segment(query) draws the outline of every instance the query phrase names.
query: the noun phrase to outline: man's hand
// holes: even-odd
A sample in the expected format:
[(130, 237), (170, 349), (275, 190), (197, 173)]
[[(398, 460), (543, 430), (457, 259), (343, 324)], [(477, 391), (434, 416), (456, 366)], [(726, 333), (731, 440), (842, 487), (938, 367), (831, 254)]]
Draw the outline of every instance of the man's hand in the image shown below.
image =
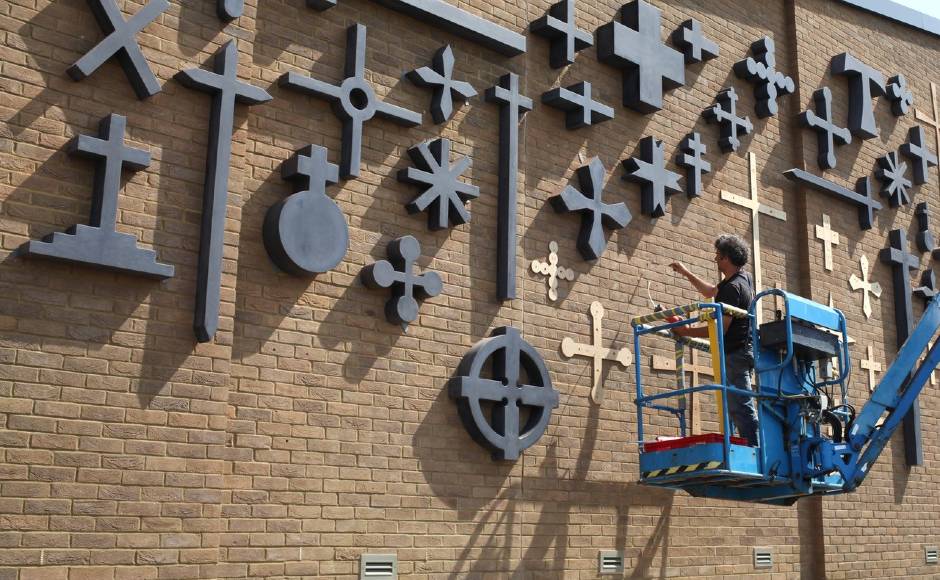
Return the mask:
[(670, 264), (670, 266), (674, 272), (678, 273), (684, 276), (688, 277), (690, 272), (689, 271), (682, 262), (674, 262)]

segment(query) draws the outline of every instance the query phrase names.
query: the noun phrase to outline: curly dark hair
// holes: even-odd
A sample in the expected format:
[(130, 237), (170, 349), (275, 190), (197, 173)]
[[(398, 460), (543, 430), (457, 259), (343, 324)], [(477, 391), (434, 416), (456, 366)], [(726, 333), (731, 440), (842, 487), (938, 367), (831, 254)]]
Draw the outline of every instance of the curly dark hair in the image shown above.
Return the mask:
[(716, 239), (714, 245), (715, 249), (723, 256), (728, 257), (735, 266), (742, 267), (747, 264), (749, 257), (749, 248), (745, 241), (737, 235), (733, 234), (723, 234)]

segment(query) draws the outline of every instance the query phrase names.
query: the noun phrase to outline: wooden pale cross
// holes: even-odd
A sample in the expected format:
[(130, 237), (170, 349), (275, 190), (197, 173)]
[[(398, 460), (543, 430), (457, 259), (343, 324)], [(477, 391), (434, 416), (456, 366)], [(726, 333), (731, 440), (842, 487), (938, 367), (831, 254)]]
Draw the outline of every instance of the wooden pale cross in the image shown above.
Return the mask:
[[(722, 190), (720, 194), (722, 200), (747, 208), (751, 213), (752, 237), (752, 248), (755, 290), (760, 292), (763, 287), (761, 275), (759, 213), (783, 221), (787, 221), (787, 215), (784, 211), (762, 204), (758, 197), (758, 191), (756, 157), (753, 152), (748, 152), (749, 166), (749, 189), (750, 197), (744, 197)], [(756, 311), (757, 323), (760, 324), (762, 319), (760, 308)]]
[[(929, 378), (930, 384), (932, 386), (936, 386), (937, 380), (935, 375), (936, 369), (931, 371)], [(927, 353), (932, 348), (935, 341), (929, 343), (927, 349)], [(921, 365), (926, 359), (926, 353), (920, 360)]]
[[(830, 358), (830, 364), (831, 374), (828, 378), (834, 378), (838, 374), (836, 370), (838, 362), (838, 356)], [(846, 341), (848, 345), (852, 345), (857, 341), (847, 334), (846, 335)], [(831, 308), (835, 308), (832, 294), (830, 291), (828, 305)], [(841, 332), (830, 330), (825, 331), (836, 336), (841, 339)]]
[[(700, 376), (713, 377), (714, 373), (709, 358), (703, 362), (699, 360), (699, 351), (692, 348), (692, 363), (684, 365), (684, 371), (692, 374), (691, 383), (687, 386), (692, 387), (700, 385)], [(697, 393), (689, 393), (690, 426), (691, 434), (696, 435), (701, 433), (701, 416), (699, 409)], [(652, 355), (651, 365), (653, 370), (676, 371), (676, 358), (657, 355)]]
[(875, 361), (873, 355), (873, 347), (869, 344), (867, 347), (867, 359), (860, 360), (860, 367), (868, 372), (868, 384), (869, 392), (872, 393), (876, 385), (876, 378), (875, 373), (883, 371), (881, 363)]
[(933, 113), (933, 118), (915, 107), (915, 118), (920, 121), (931, 126), (934, 129), (937, 141), (937, 146), (940, 150), (940, 111), (938, 111), (937, 88), (934, 82), (930, 82), (931, 101)]
[(861, 279), (854, 274), (850, 278), (849, 282), (853, 291), (857, 291), (862, 290), (864, 294), (863, 299), (863, 312), (868, 320), (871, 316), (872, 310), (871, 306), (870, 293), (876, 298), (880, 298), (882, 291), (880, 284), (876, 282), (870, 282), (868, 278), (869, 274), (869, 262), (867, 256), (863, 254), (859, 259), (862, 275)]
[(536, 273), (547, 277), (548, 294), (549, 300), (554, 301), (558, 300), (558, 280), (564, 280), (573, 281), (575, 276), (574, 270), (564, 267), (558, 265), (559, 258), (557, 254), (558, 249), (558, 245), (556, 241), (550, 241), (549, 246), (550, 253), (546, 263), (536, 259), (531, 262), (531, 269)]
[(840, 241), (839, 233), (831, 229), (830, 222), (830, 216), (826, 214), (822, 214), (822, 226), (818, 225), (815, 226), (815, 232), (816, 238), (823, 241), (824, 247), (824, 269), (828, 271), (833, 271), (832, 248), (835, 245), (839, 245)]
[(602, 321), (605, 311), (600, 301), (593, 301), (590, 307), (592, 318), (592, 344), (588, 345), (577, 343), (571, 337), (565, 337), (561, 344), (561, 350), (564, 357), (569, 358), (576, 356), (591, 358), (593, 367), (593, 377), (591, 395), (593, 401), (598, 404), (603, 401), (604, 391), (601, 382), (603, 360), (615, 361), (625, 368), (631, 364), (631, 354), (628, 348), (623, 348), (618, 351), (602, 347)]

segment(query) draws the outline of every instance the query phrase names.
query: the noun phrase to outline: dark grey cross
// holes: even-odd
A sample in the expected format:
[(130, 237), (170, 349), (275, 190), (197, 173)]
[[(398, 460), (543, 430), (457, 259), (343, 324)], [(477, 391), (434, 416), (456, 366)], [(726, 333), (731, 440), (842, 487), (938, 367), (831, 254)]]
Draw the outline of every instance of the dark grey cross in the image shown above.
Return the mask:
[(906, 79), (902, 73), (888, 79), (888, 84), (886, 90), (886, 96), (891, 102), (894, 116), (899, 117), (907, 114), (913, 104), (913, 94), (907, 83)]
[(498, 84), (486, 90), (485, 101), (500, 104), (499, 149), (497, 266), (497, 298), (502, 301), (516, 298), (516, 277), (515, 273), (516, 257), (518, 174), (519, 123), (525, 112), (533, 110), (533, 101), (519, 92), (519, 76), (514, 73), (508, 73), (499, 78)]
[(244, 0), (217, 0), (217, 12), (220, 19), (227, 22), (234, 20), (242, 15), (244, 8)]
[(234, 122), (235, 102), (254, 106), (268, 101), (272, 98), (265, 90), (237, 80), (238, 52), (235, 40), (230, 40), (215, 53), (213, 71), (191, 69), (177, 73), (174, 77), (186, 87), (213, 95), (204, 196), (199, 261), (198, 265), (194, 329), (198, 341), (206, 342), (212, 339), (218, 327), (225, 221), (227, 208), (228, 182), (231, 158), (231, 144)]
[(412, 127), (422, 124), (421, 114), (378, 100), (371, 84), (365, 79), (366, 27), (359, 23), (347, 28), (347, 38), (345, 72), (346, 77), (340, 85), (336, 86), (292, 72), (282, 75), (278, 81), (280, 86), (324, 99), (332, 103), (335, 114), (343, 121), (342, 151), (340, 165), (340, 178), (358, 177), (360, 173), (363, 125), (377, 115), (403, 126)]
[(912, 185), (905, 175), (908, 165), (900, 160), (897, 152), (890, 152), (877, 160), (879, 168), (876, 172), (876, 176), (882, 183), (881, 194), (889, 199), (890, 207), (897, 207), (911, 203), (908, 191)]
[(85, 79), (113, 56), (117, 56), (119, 62), (139, 99), (144, 99), (160, 92), (161, 86), (151, 70), (136, 41), (136, 34), (169, 7), (169, 0), (152, 0), (126, 22), (114, 0), (89, 0), (90, 8), (100, 27), (108, 35), (66, 70), (76, 82)]
[(765, 36), (751, 44), (751, 50), (754, 56), (738, 62), (734, 65), (733, 70), (737, 76), (755, 84), (756, 111), (758, 118), (764, 118), (776, 115), (778, 111), (777, 98), (785, 95), (792, 94), (795, 90), (795, 83), (792, 78), (783, 74), (775, 69), (775, 42), (770, 38)]
[[(913, 315), (910, 270), (919, 268), (921, 259), (907, 252), (908, 245), (905, 228), (900, 228), (889, 231), (889, 247), (881, 250), (879, 254), (881, 262), (892, 265), (895, 311), (896, 343), (899, 350), (913, 330), (914, 319)], [(923, 461), (923, 450), (920, 425), (920, 405), (916, 402), (904, 420), (904, 433), (905, 457), (908, 465), (921, 465)]]
[(399, 324), (406, 330), (409, 323), (417, 319), (419, 306), (418, 301), (439, 295), (443, 288), (441, 279), (437, 273), (433, 272), (417, 275), (414, 270), (415, 262), (421, 254), (420, 244), (413, 236), (405, 236), (390, 242), (387, 251), (389, 261), (383, 260), (367, 266), (363, 269), (361, 275), (363, 282), (368, 288), (375, 289), (392, 288), (392, 295), (385, 305), (385, 314), (388, 321), (394, 324)]
[(666, 195), (672, 193), (679, 193), (681, 189), (678, 184), (679, 175), (666, 169), (665, 164), (664, 145), (662, 141), (654, 139), (651, 135), (640, 140), (640, 158), (632, 157), (622, 162), (627, 173), (622, 177), (626, 180), (641, 183), (642, 213), (655, 217), (665, 216)]
[(702, 141), (698, 132), (693, 132), (684, 138), (679, 147), (680, 151), (676, 158), (676, 164), (687, 168), (686, 177), (686, 193), (689, 198), (699, 197), (703, 191), (702, 175), (711, 172), (711, 163), (704, 159), (706, 147)]
[(900, 146), (900, 153), (912, 161), (913, 181), (916, 184), (923, 184), (927, 182), (927, 175), (930, 167), (938, 165), (938, 157), (929, 150), (929, 146), (924, 144), (925, 138), (925, 134), (923, 128), (918, 125), (909, 129), (908, 141)]
[(740, 145), (739, 135), (752, 133), (753, 125), (748, 116), (737, 117), (736, 106), (738, 98), (733, 86), (721, 91), (716, 98), (717, 104), (705, 110), (703, 114), (707, 122), (715, 122), (719, 124), (720, 132), (719, 147), (724, 152), (737, 151)]
[(600, 159), (595, 156), (588, 165), (580, 167), (577, 172), (582, 192), (569, 185), (561, 193), (550, 200), (556, 212), (580, 212), (582, 222), (577, 244), (580, 253), (585, 260), (597, 260), (606, 248), (607, 242), (604, 228), (617, 229), (625, 227), (632, 219), (632, 215), (624, 203), (606, 204), (603, 200), (603, 186), (606, 170)]
[(570, 130), (604, 122), (614, 117), (614, 109), (592, 99), (592, 87), (590, 82), (581, 82), (566, 88), (555, 88), (542, 94), (542, 103), (561, 110), (566, 111), (566, 128)]
[(336, 203), (326, 195), (326, 186), (338, 183), (338, 167), (327, 160), (327, 148), (308, 144), (281, 166), (281, 177), (296, 183), (297, 191), (271, 207), (267, 213), (263, 226), (263, 240), (269, 256), (282, 270), (298, 276), (311, 276), (331, 270), (342, 260), (348, 249), (349, 234), (346, 219)]
[(862, 139), (870, 139), (878, 136), (878, 130), (875, 121), (872, 100), (873, 96), (886, 96), (886, 89), (884, 76), (878, 71), (846, 52), (834, 57), (831, 62), (831, 74), (847, 76), (849, 80), (849, 112), (848, 125), (851, 132)]
[(661, 109), (663, 92), (681, 86), (685, 83), (684, 55), (663, 43), (661, 32), (661, 11), (642, 0), (634, 0), (621, 8), (622, 24), (615, 21), (604, 25), (597, 32), (597, 56), (600, 61), (623, 70), (623, 105), (643, 113), (651, 113)]
[(478, 93), (468, 82), (454, 80), (452, 77), (455, 60), (450, 44), (438, 49), (433, 58), (431, 67), (426, 66), (410, 71), (406, 75), (412, 82), (421, 87), (434, 87), (431, 109), (432, 117), (437, 124), (443, 123), (450, 119), (454, 111), (454, 98), (465, 102)]
[(338, 0), (306, 0), (307, 7), (321, 11), (324, 11), (328, 9), (336, 6)]
[(815, 91), (813, 95), (816, 111), (807, 110), (800, 115), (800, 121), (802, 126), (814, 129), (817, 133), (818, 152), (817, 161), (820, 168), (829, 169), (836, 167), (837, 161), (834, 149), (836, 144), (846, 144), (851, 143), (851, 132), (846, 128), (839, 127), (832, 121), (832, 92), (827, 86)]
[(398, 174), (398, 180), (423, 187), (423, 193), (406, 205), (407, 210), (412, 214), (428, 210), (428, 227), (432, 230), (447, 229), (449, 222), (455, 225), (467, 223), (471, 217), (464, 204), (469, 200), (479, 197), (479, 188), (459, 180), (460, 176), (471, 166), (472, 162), (468, 156), (461, 157), (455, 164), (450, 163), (451, 144), (449, 139), (437, 139), (431, 142), (422, 143), (408, 151), (415, 166), (402, 169)]
[(932, 268), (923, 272), (920, 282), (920, 286), (914, 288), (912, 293), (927, 302), (934, 298), (938, 293), (938, 289), (936, 283), (936, 276)]
[(69, 143), (69, 153), (96, 160), (94, 187), (89, 225), (76, 224), (64, 232), (56, 232), (39, 241), (28, 241), (16, 251), (20, 255), (41, 257), (96, 266), (126, 273), (137, 274), (162, 279), (174, 276), (174, 267), (156, 262), (155, 251), (138, 248), (136, 238), (131, 234), (116, 232), (118, 195), (123, 169), (141, 170), (150, 164), (149, 152), (125, 146), (126, 117), (112, 114), (99, 122), (99, 138), (81, 134)]
[(855, 191), (801, 169), (794, 168), (784, 172), (784, 176), (789, 180), (799, 182), (822, 193), (850, 202), (858, 207), (858, 217), (859, 225), (862, 230), (867, 230), (873, 228), (874, 212), (882, 209), (882, 205), (872, 196), (870, 180), (868, 176), (857, 179)]
[(916, 242), (918, 249), (922, 252), (929, 252), (933, 253), (938, 250), (936, 243), (936, 239), (930, 228), (929, 210), (927, 202), (922, 202), (916, 205), (915, 212), (918, 224), (918, 232), (916, 238)]
[[(494, 328), (491, 336), (480, 341), (464, 356), (448, 386), (449, 396), (457, 401), (459, 415), (464, 426), (475, 441), (490, 450), (494, 460), (516, 460), (521, 452), (536, 443), (544, 433), (554, 408), (559, 405), (559, 393), (553, 387), (548, 369), (538, 351), (523, 339), (518, 330), (509, 326)], [(491, 418), (483, 403), (495, 404)], [(491, 379), (484, 376), (487, 367), (492, 367)], [(528, 419), (523, 423), (523, 410), (527, 411)]]
[(550, 39), (550, 67), (555, 68), (561, 68), (574, 62), (576, 52), (589, 47), (593, 45), (593, 38), (591, 34), (577, 28), (575, 14), (575, 0), (563, 0), (551, 6), (547, 14), (532, 22), (530, 26), (530, 31), (535, 34)]
[(705, 37), (702, 31), (701, 23), (693, 18), (684, 22), (681, 27), (674, 31), (671, 38), (674, 44), (683, 50), (686, 64), (696, 63), (716, 58), (719, 54), (719, 48), (718, 44)]

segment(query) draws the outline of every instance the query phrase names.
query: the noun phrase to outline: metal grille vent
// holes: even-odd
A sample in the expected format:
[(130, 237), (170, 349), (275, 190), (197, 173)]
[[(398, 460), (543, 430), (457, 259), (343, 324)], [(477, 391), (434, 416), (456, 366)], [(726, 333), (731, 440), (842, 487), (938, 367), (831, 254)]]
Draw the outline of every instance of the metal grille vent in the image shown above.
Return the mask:
[(393, 580), (397, 579), (397, 556), (394, 554), (362, 554), (360, 562), (360, 580)]
[(940, 561), (940, 553), (937, 546), (926, 546), (925, 549), (925, 562), (928, 564), (938, 564)]
[(764, 548), (756, 547), (754, 550), (754, 567), (760, 569), (773, 568), (773, 556), (771, 548)]
[(624, 570), (624, 558), (622, 553), (618, 551), (601, 551), (598, 556), (599, 574), (622, 574)]

